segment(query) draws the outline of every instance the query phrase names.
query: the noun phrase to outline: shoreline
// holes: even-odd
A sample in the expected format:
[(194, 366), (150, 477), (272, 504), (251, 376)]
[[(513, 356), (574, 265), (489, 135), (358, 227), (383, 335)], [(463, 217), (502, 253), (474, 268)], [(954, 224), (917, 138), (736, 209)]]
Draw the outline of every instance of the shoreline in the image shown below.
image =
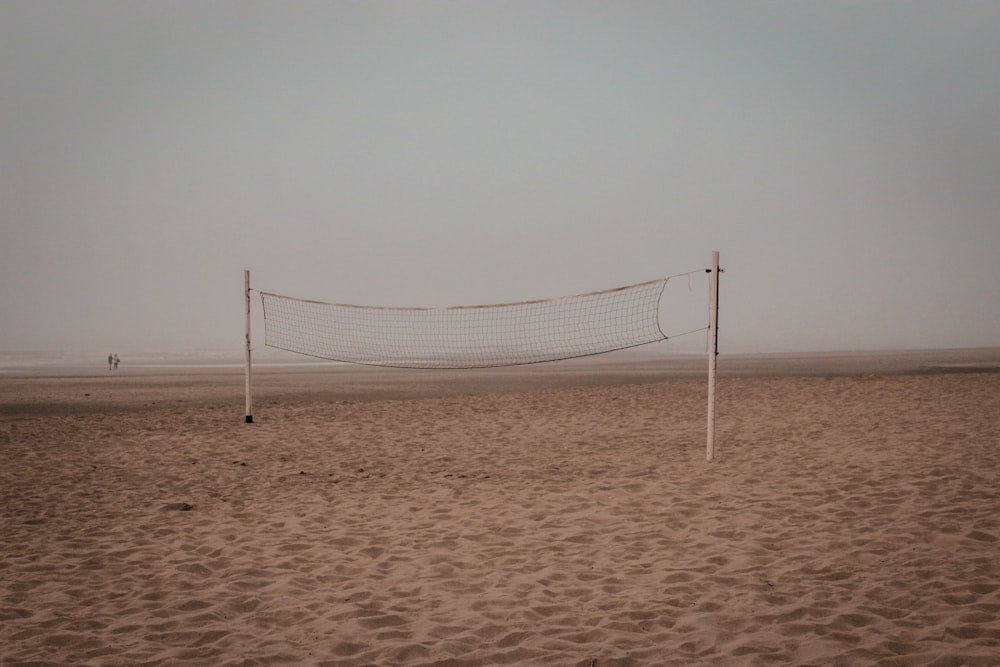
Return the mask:
[[(276, 402), (308, 402), (398, 400), (529, 392), (564, 388), (652, 384), (683, 381), (699, 382), (707, 379), (707, 364), (705, 355), (657, 356), (613, 353), (607, 355), (525, 366), (468, 370), (413, 370), (333, 363), (257, 364), (253, 366), (252, 385), (254, 412)], [(64, 367), (1, 372), (0, 377), (0, 420), (30, 416), (147, 410), (207, 405), (232, 407), (234, 412), (244, 413), (245, 376), (243, 367), (165, 365), (152, 367), (122, 367), (116, 371)], [(788, 353), (720, 356), (718, 360), (719, 389), (724, 392), (728, 381), (743, 378), (830, 377), (1000, 373), (1000, 348), (848, 353)]]
[[(962, 360), (1000, 364), (1000, 346), (982, 347), (796, 351), (743, 352), (722, 352), (718, 358), (734, 360), (739, 366), (749, 364), (760, 366), (770, 362), (780, 365), (793, 361), (823, 365), (833, 360), (850, 360), (854, 363), (870, 363), (876, 359), (888, 360), (895, 366), (923, 359), (930, 361)], [(133, 353), (123, 356), (121, 369), (188, 369), (203, 368), (220, 370), (245, 368), (243, 354), (222, 350), (187, 353)], [(95, 361), (83, 361), (79, 354), (57, 356), (49, 353), (34, 353), (28, 350), (0, 352), (0, 376), (33, 373), (72, 373), (108, 371), (105, 361), (99, 355)], [(619, 365), (655, 364), (660, 363), (673, 364), (705, 359), (705, 352), (677, 351), (657, 352), (655, 344), (572, 359), (496, 368), (541, 367), (578, 364)], [(253, 365), (260, 368), (343, 367), (366, 367), (392, 369), (397, 367), (375, 365), (369, 366), (310, 357), (265, 347), (254, 350)], [(399, 370), (429, 370), (400, 368)]]

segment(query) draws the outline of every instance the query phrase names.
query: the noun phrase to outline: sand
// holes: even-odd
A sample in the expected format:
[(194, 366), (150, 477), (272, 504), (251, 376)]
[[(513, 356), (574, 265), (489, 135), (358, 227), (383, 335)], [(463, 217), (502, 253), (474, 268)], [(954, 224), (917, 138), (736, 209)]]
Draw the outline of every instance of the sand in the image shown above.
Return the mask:
[(254, 424), (244, 424), (241, 369), (51, 370), (0, 375), (0, 490), (3, 510), (0, 570), (0, 664), (25, 665), (999, 665), (1000, 642), (1000, 351), (902, 355), (887, 367), (885, 356), (720, 360), (716, 461), (704, 461), (706, 390), (684, 362), (654, 372), (630, 360), (460, 375), (318, 367), (267, 367), (255, 374)]

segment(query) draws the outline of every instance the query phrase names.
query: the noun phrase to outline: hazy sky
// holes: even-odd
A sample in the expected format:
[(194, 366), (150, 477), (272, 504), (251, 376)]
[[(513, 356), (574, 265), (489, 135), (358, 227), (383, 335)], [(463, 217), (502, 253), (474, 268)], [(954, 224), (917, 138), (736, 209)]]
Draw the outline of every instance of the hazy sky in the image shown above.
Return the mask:
[[(0, 1), (0, 348), (132, 350), (242, 347), (244, 269), (250, 269), (255, 288), (307, 298), (384, 305), (452, 305), (549, 297), (622, 285), (708, 266), (712, 249), (722, 253), (721, 351), (1000, 346), (1000, 2), (264, 2)], [(695, 291), (697, 328), (708, 320), (702, 291)]]

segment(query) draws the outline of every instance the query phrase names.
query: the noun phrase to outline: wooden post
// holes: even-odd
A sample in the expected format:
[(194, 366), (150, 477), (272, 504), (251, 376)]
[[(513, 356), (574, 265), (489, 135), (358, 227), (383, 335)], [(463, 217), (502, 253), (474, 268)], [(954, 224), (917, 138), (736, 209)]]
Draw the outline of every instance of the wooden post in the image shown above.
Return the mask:
[(245, 296), (245, 312), (246, 318), (245, 343), (245, 423), (252, 423), (252, 402), (251, 379), (251, 317), (250, 274), (249, 270), (244, 270)]
[(715, 435), (716, 371), (718, 351), (718, 335), (717, 326), (718, 314), (719, 266), (719, 251), (712, 251), (712, 267), (710, 271), (710, 287), (709, 306), (710, 310), (709, 329), (709, 345), (708, 408), (706, 461), (712, 461), (714, 457), (715, 443)]

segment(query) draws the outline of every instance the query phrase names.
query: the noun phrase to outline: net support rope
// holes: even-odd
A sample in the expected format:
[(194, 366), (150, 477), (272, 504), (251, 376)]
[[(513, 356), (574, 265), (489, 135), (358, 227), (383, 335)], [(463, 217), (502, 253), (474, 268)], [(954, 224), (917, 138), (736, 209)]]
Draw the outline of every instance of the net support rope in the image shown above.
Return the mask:
[(550, 299), (497, 304), (427, 308), (387, 307), (320, 302), (261, 292), (265, 321), (265, 346), (323, 359), (359, 364), (405, 368), (466, 369), (531, 364), (594, 355), (638, 346), (668, 339), (659, 325), (659, 301), (669, 279), (690, 274), (678, 275), (612, 289)]

